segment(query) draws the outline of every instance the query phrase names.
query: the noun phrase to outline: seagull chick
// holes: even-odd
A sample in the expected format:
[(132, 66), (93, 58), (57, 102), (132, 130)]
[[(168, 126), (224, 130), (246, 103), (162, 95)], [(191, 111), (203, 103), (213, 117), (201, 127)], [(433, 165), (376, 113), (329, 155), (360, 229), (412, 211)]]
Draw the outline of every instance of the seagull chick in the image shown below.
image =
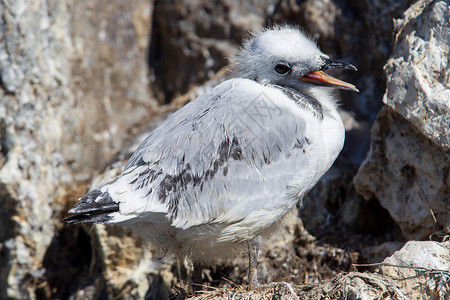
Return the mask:
[(332, 59), (320, 51), (315, 43), (298, 30), (290, 27), (277, 27), (264, 31), (247, 41), (232, 61), (236, 77), (218, 85), (208, 93), (191, 101), (160, 124), (145, 140), (131, 157), (122, 173), (111, 181), (81, 197), (79, 203), (69, 211), (74, 216), (64, 219), (69, 223), (93, 223), (118, 225), (130, 230), (146, 241), (150, 241), (164, 251), (189, 260), (196, 266), (202, 266), (231, 257), (246, 248), (249, 254), (249, 282), (251, 286), (258, 286), (256, 270), (259, 243), (306, 194), (330, 167), (343, 147), (345, 130), (337, 109), (337, 100), (332, 93), (333, 88), (358, 91), (355, 86), (327, 75), (322, 71), (330, 69), (357, 70), (353, 65)]

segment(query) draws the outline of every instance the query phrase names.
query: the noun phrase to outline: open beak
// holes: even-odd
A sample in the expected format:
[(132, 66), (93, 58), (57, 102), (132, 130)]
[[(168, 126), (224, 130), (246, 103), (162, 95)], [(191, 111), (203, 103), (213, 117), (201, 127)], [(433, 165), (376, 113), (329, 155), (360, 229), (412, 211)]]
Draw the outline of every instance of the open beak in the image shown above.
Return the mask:
[[(322, 86), (327, 86), (332, 87), (359, 92), (359, 91), (354, 85), (338, 79), (331, 76), (321, 71), (314, 71), (307, 74), (299, 78), (299, 80), (306, 83), (310, 83)], [(322, 70), (331, 69), (341, 69), (358, 70), (353, 65), (339, 61), (333, 60), (328, 58), (324, 59), (325, 64), (321, 68)]]

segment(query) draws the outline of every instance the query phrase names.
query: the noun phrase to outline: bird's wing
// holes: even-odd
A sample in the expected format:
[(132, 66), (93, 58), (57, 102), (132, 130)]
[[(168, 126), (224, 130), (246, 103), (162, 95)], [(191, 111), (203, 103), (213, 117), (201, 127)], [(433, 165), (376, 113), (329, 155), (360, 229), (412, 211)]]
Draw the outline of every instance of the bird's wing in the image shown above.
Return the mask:
[[(99, 205), (107, 208), (106, 213), (110, 219), (90, 213), (106, 223), (146, 221), (157, 222), (163, 216), (172, 222), (172, 226), (185, 229), (197, 225), (209, 223), (223, 223), (232, 224), (251, 216), (257, 217), (260, 213), (270, 211), (276, 216), (278, 211), (284, 211), (292, 207), (297, 199), (315, 184), (315, 167), (309, 154), (319, 143), (313, 143), (312, 137), (307, 135), (311, 128), (320, 127), (319, 120), (309, 113), (301, 109), (278, 90), (244, 79), (234, 79), (224, 82), (207, 95), (195, 99), (169, 117), (147, 137), (130, 159), (122, 174), (108, 184), (99, 189), (89, 202), (106, 202)], [(85, 207), (98, 211), (93, 205), (87, 205), (89, 198), (89, 193), (84, 197)], [(102, 195), (107, 195), (109, 200), (100, 200)], [(75, 207), (72, 212), (83, 212)], [(79, 205), (83, 206), (83, 197)]]

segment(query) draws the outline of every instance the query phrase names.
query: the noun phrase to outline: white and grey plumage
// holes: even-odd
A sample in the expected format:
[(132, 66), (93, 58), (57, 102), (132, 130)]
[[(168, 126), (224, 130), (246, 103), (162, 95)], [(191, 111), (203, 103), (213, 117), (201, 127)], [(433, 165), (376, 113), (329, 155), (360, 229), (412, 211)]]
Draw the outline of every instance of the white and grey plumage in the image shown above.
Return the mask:
[(344, 142), (344, 127), (336, 108), (336, 100), (329, 87), (357, 90), (354, 86), (327, 75), (322, 70), (337, 68), (357, 70), (353, 65), (333, 60), (319, 50), (315, 43), (298, 30), (286, 26), (263, 31), (248, 41), (234, 59), (236, 78), (225, 81), (210, 92), (193, 100), (173, 114), (151, 133), (132, 156), (122, 173), (109, 183), (86, 194), (69, 213), (77, 214), (66, 219), (69, 223), (98, 223), (119, 225), (130, 229), (145, 240), (150, 240), (162, 249), (201, 264), (228, 257), (243, 245), (249, 245), (251, 252), (249, 280), (256, 285), (255, 260), (258, 238), (268, 233), (302, 198), (331, 166), (341, 150)]

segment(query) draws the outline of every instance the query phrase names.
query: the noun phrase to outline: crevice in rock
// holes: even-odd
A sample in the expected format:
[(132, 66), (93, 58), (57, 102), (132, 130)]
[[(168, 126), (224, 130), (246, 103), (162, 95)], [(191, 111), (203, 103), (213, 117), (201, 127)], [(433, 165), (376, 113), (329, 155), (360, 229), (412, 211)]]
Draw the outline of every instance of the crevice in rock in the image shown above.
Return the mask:
[(46, 297), (53, 299), (67, 299), (71, 296), (77, 294), (80, 290), (84, 290), (84, 294), (91, 299), (99, 299), (106, 298), (106, 283), (101, 271), (105, 268), (97, 250), (93, 248), (93, 244), (90, 236), (82, 226), (65, 226), (55, 234), (45, 254), (42, 265), (45, 269), (45, 276), (48, 286)]
[(373, 235), (379, 237), (383, 236), (387, 234), (394, 236), (401, 240), (403, 239), (400, 227), (394, 221), (387, 210), (383, 208), (377, 199), (370, 199), (369, 201), (365, 202), (361, 208), (360, 218), (356, 222), (357, 233), (364, 233)]
[(4, 243), (7, 240), (14, 237), (17, 232), (17, 225), (15, 221), (13, 221), (13, 216), (17, 215), (16, 204), (15, 197), (11, 196), (9, 192), (6, 184), (0, 182), (0, 239), (0, 243)]

